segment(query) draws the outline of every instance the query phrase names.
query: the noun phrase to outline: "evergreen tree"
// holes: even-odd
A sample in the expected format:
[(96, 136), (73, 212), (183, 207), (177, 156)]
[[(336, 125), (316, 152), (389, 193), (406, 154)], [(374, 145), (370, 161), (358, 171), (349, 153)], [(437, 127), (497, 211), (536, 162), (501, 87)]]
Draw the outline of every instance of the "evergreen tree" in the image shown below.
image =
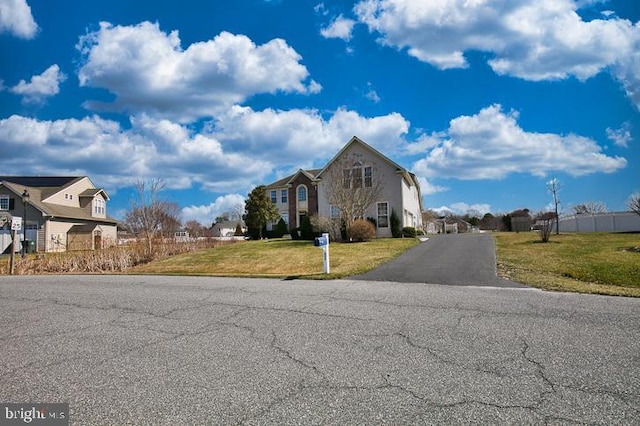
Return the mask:
[(248, 195), (248, 197), (245, 201), (245, 212), (244, 219), (249, 229), (249, 235), (257, 235), (261, 240), (263, 236), (262, 232), (268, 222), (276, 220), (280, 216), (276, 207), (271, 201), (266, 192), (266, 188), (263, 184), (253, 189)]

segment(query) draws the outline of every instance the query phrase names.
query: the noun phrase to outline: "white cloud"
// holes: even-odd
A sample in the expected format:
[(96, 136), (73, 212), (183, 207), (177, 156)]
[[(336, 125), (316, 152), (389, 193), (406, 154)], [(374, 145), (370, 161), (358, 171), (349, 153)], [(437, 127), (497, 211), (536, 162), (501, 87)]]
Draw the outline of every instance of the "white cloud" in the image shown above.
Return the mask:
[(10, 33), (15, 36), (26, 39), (30, 39), (34, 38), (38, 31), (38, 27), (32, 15), (30, 7), (25, 0), (2, 0), (0, 3), (0, 33)]
[(418, 177), (418, 181), (420, 186), (421, 194), (423, 196), (425, 196), (447, 191), (450, 189), (447, 187), (439, 186), (432, 183), (424, 177)]
[(168, 34), (160, 30), (159, 25), (146, 22), (131, 26), (117, 26), (103, 22), (98, 30), (82, 37), (77, 47), (81, 52), (84, 62), (78, 73), (81, 86), (103, 87), (117, 96), (114, 105), (105, 105), (94, 102), (85, 104), (91, 109), (110, 108), (123, 109), (135, 113), (140, 112), (181, 121), (189, 121), (201, 117), (210, 117), (220, 110), (242, 102), (254, 94), (283, 92), (308, 94), (320, 92), (321, 86), (313, 80), (308, 81), (309, 73), (305, 66), (300, 63), (302, 57), (282, 39), (274, 39), (262, 45), (257, 45), (245, 36), (223, 32), (211, 40), (192, 44), (183, 50), (177, 30)]
[(214, 221), (216, 217), (220, 216), (224, 213), (230, 211), (235, 211), (239, 205), (243, 210), (244, 206), (245, 196), (235, 193), (217, 197), (211, 204), (196, 206), (194, 205), (186, 207), (182, 209), (182, 217), (184, 222), (194, 219), (205, 226), (209, 226)]
[[(88, 174), (115, 189), (130, 185), (138, 179), (162, 178), (169, 188), (178, 189), (200, 186), (213, 192), (226, 193), (245, 191), (258, 184), (263, 183), (275, 172), (321, 164), (336, 153), (354, 134), (387, 153), (387, 147), (403, 142), (403, 136), (408, 130), (408, 122), (398, 114), (375, 117), (364, 117), (352, 111), (339, 109), (326, 120), (316, 111), (300, 110), (280, 111), (270, 110), (258, 111), (236, 106), (211, 126), (197, 132), (183, 124), (142, 114), (130, 117), (131, 129), (124, 129), (117, 122), (93, 116), (83, 118), (48, 121), (16, 115), (0, 120), (0, 144), (3, 148), (3, 172), (10, 174), (21, 174), (25, 173), (59, 175)], [(22, 153), (28, 148), (31, 154), (26, 157)]]
[(46, 98), (59, 94), (59, 85), (67, 79), (66, 75), (61, 72), (58, 65), (54, 64), (41, 74), (32, 76), (29, 84), (23, 79), (16, 85), (10, 89), (12, 93), (23, 96), (23, 103), (32, 103), (39, 104), (45, 101)]
[[(144, 116), (131, 119), (132, 129), (123, 130), (118, 123), (94, 116), (81, 119), (72, 119), (45, 121), (15, 115), (0, 121), (0, 146), (4, 147), (3, 168), (7, 173), (22, 174), (28, 169), (30, 173), (55, 175), (86, 174), (89, 169), (93, 177), (116, 188), (129, 185), (137, 179), (162, 178), (170, 188), (186, 188), (197, 184), (213, 191), (228, 192), (250, 187), (256, 182), (260, 182), (272, 172), (273, 166), (269, 161), (226, 150), (214, 136), (191, 133), (181, 125), (164, 120), (157, 120)], [(25, 158), (23, 149), (32, 149), (31, 154)]]
[(448, 215), (449, 214), (462, 215), (474, 213), (480, 213), (480, 218), (486, 214), (491, 212), (491, 205), (484, 203), (470, 204), (463, 202), (457, 202), (447, 206), (443, 205), (443, 206), (432, 208), (428, 208), (435, 211), (442, 216)]
[(326, 27), (321, 29), (321, 35), (326, 38), (337, 38), (341, 39), (345, 41), (349, 41), (352, 37), (352, 31), (355, 24), (355, 21), (346, 18), (341, 14), (336, 18)]
[(491, 52), (494, 56), (487, 61), (496, 73), (534, 81), (562, 79), (573, 76), (583, 81), (610, 67), (615, 75), (622, 83), (636, 106), (640, 109), (640, 24), (617, 18), (584, 21), (576, 12), (579, 6), (572, 0), (538, 0), (534, 2), (527, 0), (444, 0), (429, 2), (417, 0), (363, 0), (355, 6), (354, 10), (360, 22), (366, 24), (370, 31), (379, 33), (381, 43), (407, 50), (408, 54), (441, 69), (468, 67), (465, 52), (475, 50)]
[[(526, 173), (541, 177), (551, 172), (562, 172), (575, 176), (597, 173), (611, 173), (625, 167), (627, 162), (624, 158), (608, 156), (602, 153), (602, 148), (592, 139), (571, 134), (567, 136), (547, 133), (537, 133), (527, 132), (518, 125), (516, 112), (504, 113), (499, 105), (493, 105), (472, 116), (462, 116), (451, 120), (448, 131), (438, 134), (439, 141), (438, 145), (426, 151), (424, 158), (413, 164), (413, 171), (428, 178), (487, 179), (501, 179), (511, 174)], [(430, 143), (434, 142), (432, 135)]]
[(627, 121), (621, 128), (617, 129), (607, 128), (606, 131), (608, 139), (614, 142), (614, 144), (620, 147), (627, 148), (629, 142), (633, 140), (630, 129), (630, 125)]
[[(301, 165), (300, 161), (326, 160), (335, 154), (352, 136), (356, 135), (371, 145), (387, 153), (397, 150), (409, 128), (409, 122), (397, 113), (374, 117), (364, 117), (356, 112), (340, 108), (326, 120), (317, 110), (297, 110), (281, 111), (270, 109), (255, 111), (248, 107), (235, 106), (224, 115), (217, 117), (214, 130), (220, 140), (246, 152), (251, 152), (258, 158), (262, 157), (288, 165)], [(272, 157), (275, 151), (280, 153), (276, 160)]]

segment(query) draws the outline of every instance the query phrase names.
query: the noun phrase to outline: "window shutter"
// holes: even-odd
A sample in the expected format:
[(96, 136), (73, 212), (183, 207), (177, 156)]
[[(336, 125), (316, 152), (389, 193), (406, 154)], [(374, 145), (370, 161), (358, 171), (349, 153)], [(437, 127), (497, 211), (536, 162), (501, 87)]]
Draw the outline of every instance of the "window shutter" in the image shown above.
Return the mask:
[(15, 200), (14, 198), (10, 198), (9, 201), (9, 210), (14, 210), (15, 208)]

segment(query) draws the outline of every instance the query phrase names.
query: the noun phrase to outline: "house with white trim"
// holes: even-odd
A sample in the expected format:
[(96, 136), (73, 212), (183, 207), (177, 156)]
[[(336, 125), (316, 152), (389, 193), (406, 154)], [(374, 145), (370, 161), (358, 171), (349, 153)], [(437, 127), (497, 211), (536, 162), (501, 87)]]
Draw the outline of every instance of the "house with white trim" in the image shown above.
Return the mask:
[[(75, 250), (91, 250), (103, 248), (117, 243), (117, 221), (106, 214), (109, 197), (104, 190), (95, 186), (87, 176), (58, 177), (20, 176), (0, 176), (0, 215), (6, 219), (16, 216), (26, 219), (25, 233), (19, 232), (18, 239), (22, 240), (33, 241), (35, 250), (44, 252)], [(5, 252), (10, 236), (9, 220), (0, 226), (0, 249)]]
[(331, 197), (329, 192), (334, 179), (341, 179), (340, 185), (360, 186), (366, 188), (381, 183), (378, 197), (365, 212), (364, 217), (376, 219), (376, 237), (391, 237), (391, 216), (394, 212), (399, 219), (401, 227), (422, 228), (422, 200), (419, 183), (415, 175), (355, 136), (322, 168), (310, 170), (299, 169), (296, 173), (265, 186), (267, 195), (277, 207), (280, 214), (290, 229), (299, 227), (304, 216), (317, 215), (321, 217), (336, 218), (342, 214), (330, 201)]

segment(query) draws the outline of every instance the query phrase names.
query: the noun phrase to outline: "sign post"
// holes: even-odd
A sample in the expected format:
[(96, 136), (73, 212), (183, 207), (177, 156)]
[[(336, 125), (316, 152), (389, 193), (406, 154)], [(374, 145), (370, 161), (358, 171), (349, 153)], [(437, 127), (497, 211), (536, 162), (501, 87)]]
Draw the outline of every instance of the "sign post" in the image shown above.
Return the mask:
[(330, 268), (329, 245), (329, 233), (323, 233), (321, 237), (317, 237), (314, 242), (314, 246), (318, 247), (323, 249), (323, 273), (328, 274), (330, 273)]
[(11, 220), (12, 242), (11, 246), (10, 261), (9, 274), (12, 275), (14, 274), (15, 258), (15, 247), (17, 236), (17, 231), (21, 230), (22, 226), (22, 217), (12, 217)]

